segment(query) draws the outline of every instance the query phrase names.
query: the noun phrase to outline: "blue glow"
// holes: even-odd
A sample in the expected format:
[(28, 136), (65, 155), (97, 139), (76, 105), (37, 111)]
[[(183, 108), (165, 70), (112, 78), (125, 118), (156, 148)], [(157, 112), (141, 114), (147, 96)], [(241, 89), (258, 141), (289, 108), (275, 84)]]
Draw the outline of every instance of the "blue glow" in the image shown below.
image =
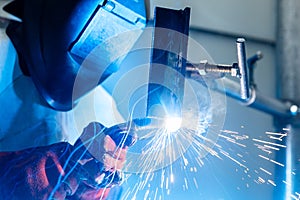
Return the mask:
[(180, 130), (182, 119), (180, 117), (167, 117), (165, 120), (165, 127), (168, 133), (169, 131), (169, 133), (176, 132), (179, 128)]

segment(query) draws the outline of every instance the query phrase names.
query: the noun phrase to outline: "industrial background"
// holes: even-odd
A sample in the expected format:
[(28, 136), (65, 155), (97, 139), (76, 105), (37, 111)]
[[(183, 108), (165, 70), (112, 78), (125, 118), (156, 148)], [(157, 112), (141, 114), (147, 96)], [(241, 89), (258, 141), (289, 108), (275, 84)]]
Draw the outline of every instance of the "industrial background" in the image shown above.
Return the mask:
[[(148, 18), (153, 18), (153, 11), (155, 6), (179, 9), (186, 7), (191, 7), (190, 37), (202, 45), (212, 58), (215, 63), (231, 64), (237, 60), (235, 42), (238, 37), (244, 37), (246, 41), (247, 58), (253, 55), (258, 51), (262, 52), (263, 58), (257, 62), (254, 74), (255, 81), (258, 91), (265, 96), (277, 99), (283, 102), (289, 102), (300, 106), (300, 0), (254, 0), (250, 1), (228, 0), (219, 1), (215, 0), (206, 1), (202, 0), (146, 0), (149, 9)], [(251, 109), (239, 101), (228, 97), (226, 101), (226, 115), (223, 129), (232, 131), (247, 137), (242, 146), (229, 142), (224, 143), (232, 158), (224, 157), (220, 159), (213, 157), (207, 157), (202, 167), (198, 169), (198, 187), (197, 196), (188, 190), (181, 194), (181, 189), (170, 198), (167, 193), (161, 199), (174, 199), (174, 195), (179, 199), (204, 199), (209, 200), (234, 199), (261, 199), (265, 200), (272, 199), (300, 199), (300, 151), (299, 141), (300, 126), (299, 118), (283, 118), (266, 113), (263, 109)], [(272, 149), (262, 149), (259, 141), (266, 141), (280, 144)], [(273, 133), (288, 134), (279, 139), (268, 137)], [(103, 84), (109, 93), (113, 93), (109, 80)], [(124, 183), (124, 192), (129, 187), (131, 183)], [(116, 97), (116, 103), (121, 100)], [(198, 52), (188, 52), (192, 54)]]
[[(254, 74), (255, 83), (259, 92), (264, 96), (277, 99), (283, 102), (287, 101), (300, 105), (299, 90), (300, 34), (300, 2), (295, 0), (266, 0), (242, 1), (234, 0), (218, 1), (188, 0), (175, 2), (171, 0), (160, 1), (147, 1), (151, 11), (156, 5), (170, 8), (181, 9), (187, 6), (191, 8), (190, 36), (202, 45), (216, 63), (225, 63), (229, 64), (236, 62), (237, 56), (235, 44), (236, 38), (243, 36), (246, 40), (246, 48), (247, 58), (253, 55), (258, 51), (262, 52), (263, 58), (257, 62)], [(285, 119), (265, 113), (263, 110), (250, 108), (235, 99), (227, 98), (227, 108), (224, 129), (238, 132), (249, 136), (248, 140), (243, 141), (244, 147), (229, 143), (227, 147), (232, 150), (232, 155), (236, 154), (243, 155), (250, 173), (237, 163), (229, 159), (207, 159), (199, 173), (199, 190), (200, 196), (196, 197), (194, 193), (175, 194), (178, 199), (283, 199), (299, 199), (299, 183), (299, 136), (299, 119)], [(269, 132), (273, 132), (283, 134), (288, 133), (287, 137), (265, 141), (275, 142), (284, 146), (266, 153), (262, 150), (256, 141), (266, 139)], [(188, 52), (188, 56), (198, 52)], [(266, 160), (265, 154), (270, 159)], [(153, 17), (152, 11), (149, 17)], [(266, 106), (269, 102), (264, 102)]]

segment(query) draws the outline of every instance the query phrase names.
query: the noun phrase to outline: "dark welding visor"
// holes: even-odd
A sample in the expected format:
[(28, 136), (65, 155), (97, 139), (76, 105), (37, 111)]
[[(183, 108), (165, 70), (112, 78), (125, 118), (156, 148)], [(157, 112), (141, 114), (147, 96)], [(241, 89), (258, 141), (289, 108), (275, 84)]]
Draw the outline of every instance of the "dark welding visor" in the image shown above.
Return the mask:
[[(22, 22), (12, 21), (7, 28), (7, 33), (14, 45), (18, 54), (19, 62), (22, 70), (25, 75), (31, 76), (34, 83), (41, 95), (46, 101), (49, 106), (55, 109), (64, 111), (72, 109), (77, 100), (102, 82), (109, 76), (117, 70), (123, 58), (138, 38), (141, 32), (136, 31), (145, 27), (146, 20), (144, 0), (66, 0), (62, 1), (58, 0), (15, 0), (4, 7), (4, 10), (19, 18)], [(88, 57), (88, 66), (82, 71), (82, 65)], [(76, 86), (76, 80), (80, 81)]]

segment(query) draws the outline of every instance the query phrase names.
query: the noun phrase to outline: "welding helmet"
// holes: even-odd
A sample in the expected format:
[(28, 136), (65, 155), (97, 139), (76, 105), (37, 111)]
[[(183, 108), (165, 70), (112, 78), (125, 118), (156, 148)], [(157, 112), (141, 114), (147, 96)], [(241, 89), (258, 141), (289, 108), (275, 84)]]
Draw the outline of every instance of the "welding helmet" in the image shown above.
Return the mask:
[[(4, 10), (20, 19), (20, 21), (11, 21), (6, 31), (17, 51), (20, 66), (24, 74), (30, 76), (38, 90), (49, 106), (57, 110), (66, 111), (72, 109), (78, 99), (102, 82), (113, 73), (118, 70), (119, 65), (122, 60), (122, 56), (111, 56), (117, 54), (121, 50), (128, 51), (137, 39), (140, 33), (127, 35), (124, 37), (120, 36), (126, 32), (133, 30), (141, 30), (146, 24), (144, 0), (66, 0), (62, 1), (56, 0), (15, 0), (5, 6)], [(74, 85), (83, 63), (92, 51), (99, 46), (97, 53), (94, 56), (95, 60), (89, 60), (89, 64), (88, 69), (84, 70), (80, 78), (79, 89), (74, 98)], [(95, 73), (98, 80), (91, 84), (89, 83), (91, 79), (95, 77)]]

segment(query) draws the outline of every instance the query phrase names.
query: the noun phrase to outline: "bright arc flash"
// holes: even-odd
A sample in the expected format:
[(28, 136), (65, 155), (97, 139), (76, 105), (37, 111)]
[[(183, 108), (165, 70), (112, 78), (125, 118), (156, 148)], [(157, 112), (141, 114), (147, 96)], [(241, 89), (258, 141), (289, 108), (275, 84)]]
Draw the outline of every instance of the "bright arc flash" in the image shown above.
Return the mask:
[(182, 119), (179, 117), (167, 117), (165, 120), (165, 127), (167, 131), (168, 132), (173, 133), (171, 132), (176, 132), (179, 128), (180, 130)]

